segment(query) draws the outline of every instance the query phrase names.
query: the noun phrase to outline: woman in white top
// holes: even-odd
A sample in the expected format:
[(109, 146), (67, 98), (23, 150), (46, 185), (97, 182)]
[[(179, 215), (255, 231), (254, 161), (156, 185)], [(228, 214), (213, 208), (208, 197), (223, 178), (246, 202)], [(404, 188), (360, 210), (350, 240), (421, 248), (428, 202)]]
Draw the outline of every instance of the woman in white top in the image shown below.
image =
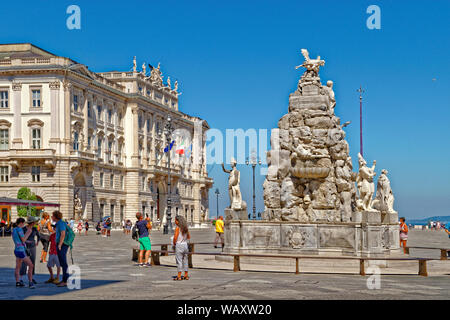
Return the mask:
[[(175, 233), (173, 239), (173, 245), (175, 246), (177, 267), (178, 275), (173, 280), (189, 280), (188, 271), (188, 256), (189, 252), (188, 245), (188, 241), (190, 237), (186, 219), (181, 216), (175, 216), (175, 222), (176, 226)], [(184, 272), (184, 277), (180, 277), (183, 270)]]

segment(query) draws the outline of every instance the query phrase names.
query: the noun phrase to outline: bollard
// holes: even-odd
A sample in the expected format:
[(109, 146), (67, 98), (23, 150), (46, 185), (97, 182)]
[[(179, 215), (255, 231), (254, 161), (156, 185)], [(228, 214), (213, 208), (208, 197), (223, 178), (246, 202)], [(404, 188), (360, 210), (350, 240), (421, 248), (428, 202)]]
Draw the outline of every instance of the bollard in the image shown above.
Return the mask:
[(132, 261), (134, 261), (138, 262), (139, 250), (140, 249), (137, 249), (133, 248), (132, 251)]
[(427, 260), (421, 259), (419, 261), (419, 272), (418, 274), (422, 276), (428, 276), (427, 271)]
[(194, 251), (194, 244), (192, 243), (193, 244), (188, 244), (188, 246), (190, 254), (188, 254), (188, 266), (189, 268), (193, 268), (192, 255), (191, 253), (195, 252)]
[(296, 270), (295, 274), (299, 274), (299, 258), (296, 258)]
[(440, 259), (443, 260), (447, 260), (447, 251), (449, 250), (445, 249), (440, 249), (441, 253)]
[(160, 256), (158, 252), (153, 252), (152, 250), (151, 255), (151, 264), (154, 265), (160, 265)]
[(234, 256), (234, 267), (233, 271), (235, 272), (240, 271), (240, 256)]
[(163, 256), (168, 256), (168, 251), (167, 253), (168, 249), (168, 245), (166, 243), (165, 245), (161, 245), (161, 251), (167, 251), (163, 253), (160, 254)]
[(365, 261), (364, 259), (360, 259), (360, 274), (361, 276), (365, 276), (366, 275), (365, 272)]

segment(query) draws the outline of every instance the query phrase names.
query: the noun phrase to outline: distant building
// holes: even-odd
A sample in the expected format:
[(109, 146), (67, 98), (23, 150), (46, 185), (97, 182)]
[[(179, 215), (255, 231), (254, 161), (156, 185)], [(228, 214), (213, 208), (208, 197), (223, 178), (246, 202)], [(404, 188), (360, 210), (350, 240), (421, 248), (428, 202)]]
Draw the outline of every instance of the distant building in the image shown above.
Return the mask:
[[(65, 218), (74, 216), (74, 205), (80, 208), (80, 216), (96, 221), (109, 214), (117, 225), (124, 218), (134, 219), (136, 211), (141, 211), (155, 219), (165, 220), (167, 193), (167, 154), (163, 151), (166, 145), (163, 131), (167, 114), (171, 115), (174, 129), (183, 129), (193, 137), (191, 157), (175, 154), (172, 165), (172, 218), (177, 214), (184, 215), (192, 225), (199, 225), (203, 217), (208, 217), (208, 190), (213, 183), (206, 170), (205, 131), (209, 128), (207, 122), (179, 111), (177, 85), (164, 84), (159, 66), (153, 69), (150, 76), (136, 70), (135, 60), (133, 71), (94, 73), (85, 66), (68, 58), (57, 56), (30, 44), (0, 44), (0, 196), (16, 197), (19, 187), (27, 186), (44, 201), (60, 203), (62, 212)], [(12, 207), (12, 217), (16, 214)]]

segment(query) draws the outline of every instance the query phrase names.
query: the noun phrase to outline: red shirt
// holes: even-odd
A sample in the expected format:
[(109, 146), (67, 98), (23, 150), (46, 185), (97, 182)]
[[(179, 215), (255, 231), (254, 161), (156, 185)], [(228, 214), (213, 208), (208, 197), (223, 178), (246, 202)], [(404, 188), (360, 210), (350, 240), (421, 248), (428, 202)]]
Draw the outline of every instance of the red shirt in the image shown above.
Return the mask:
[(56, 241), (56, 233), (52, 233), (50, 237), (50, 248), (49, 253), (50, 255), (55, 254), (55, 255), (57, 254)]

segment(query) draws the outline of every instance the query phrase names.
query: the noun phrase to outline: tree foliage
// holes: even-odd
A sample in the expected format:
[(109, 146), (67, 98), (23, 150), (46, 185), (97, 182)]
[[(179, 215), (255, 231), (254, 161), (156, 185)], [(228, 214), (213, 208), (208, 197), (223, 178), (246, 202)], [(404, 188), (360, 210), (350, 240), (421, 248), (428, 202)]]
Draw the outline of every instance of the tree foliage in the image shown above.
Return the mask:
[[(18, 199), (29, 200), (37, 201), (37, 196), (33, 193), (31, 191), (28, 187), (23, 187), (19, 189), (17, 196)], [(17, 206), (18, 215), (21, 217), (26, 217), (29, 209), (29, 213), (30, 211), (31, 216), (36, 216), (37, 211), (35, 207), (21, 206)]]

